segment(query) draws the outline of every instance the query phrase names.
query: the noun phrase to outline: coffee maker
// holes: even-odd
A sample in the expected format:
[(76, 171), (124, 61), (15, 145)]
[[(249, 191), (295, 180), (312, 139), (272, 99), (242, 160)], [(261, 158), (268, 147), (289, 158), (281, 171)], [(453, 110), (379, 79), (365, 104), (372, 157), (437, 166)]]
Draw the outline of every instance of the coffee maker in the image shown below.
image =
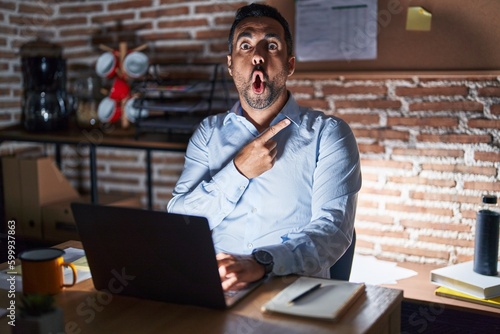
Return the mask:
[(37, 39), (22, 45), (20, 50), (23, 79), (22, 114), (22, 122), (26, 130), (31, 131), (48, 131), (64, 129), (68, 127), (70, 110), (67, 92), (66, 91), (66, 63), (62, 56), (62, 47), (58, 45), (42, 39)]

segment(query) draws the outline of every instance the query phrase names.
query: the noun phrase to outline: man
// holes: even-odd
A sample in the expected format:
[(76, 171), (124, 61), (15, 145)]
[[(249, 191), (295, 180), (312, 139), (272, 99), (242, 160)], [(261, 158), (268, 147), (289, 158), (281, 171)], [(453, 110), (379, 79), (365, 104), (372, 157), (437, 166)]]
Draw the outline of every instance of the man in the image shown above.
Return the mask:
[(349, 126), (340, 119), (326, 116), (321, 112), (299, 106), (286, 88), (286, 80), (295, 70), (292, 39), (287, 22), (273, 7), (253, 4), (239, 9), (229, 35), (228, 68), (239, 94), (239, 101), (227, 113), (210, 116), (202, 122), (191, 138), (187, 149), (184, 169), (175, 187), (172, 200), (168, 204), (167, 211), (208, 217), (217, 254), (222, 284), (225, 290), (257, 280), (268, 274), (279, 275), (293, 274), (329, 277), (329, 268), (340, 258), (351, 243), (358, 191), (361, 185), (358, 147)]

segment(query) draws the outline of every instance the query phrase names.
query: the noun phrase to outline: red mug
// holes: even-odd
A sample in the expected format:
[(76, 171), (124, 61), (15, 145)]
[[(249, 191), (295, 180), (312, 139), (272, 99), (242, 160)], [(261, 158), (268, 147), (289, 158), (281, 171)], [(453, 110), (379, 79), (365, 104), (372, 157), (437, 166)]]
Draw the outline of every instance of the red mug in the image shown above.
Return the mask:
[(129, 85), (126, 81), (118, 77), (114, 79), (111, 89), (109, 97), (117, 101), (119, 101), (125, 98), (129, 95), (130, 89)]

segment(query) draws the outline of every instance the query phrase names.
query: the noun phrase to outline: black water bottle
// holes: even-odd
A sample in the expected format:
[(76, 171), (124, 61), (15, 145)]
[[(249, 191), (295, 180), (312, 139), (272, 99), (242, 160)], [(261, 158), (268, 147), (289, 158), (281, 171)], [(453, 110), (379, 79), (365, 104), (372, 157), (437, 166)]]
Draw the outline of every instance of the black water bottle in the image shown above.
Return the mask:
[(490, 276), (496, 276), (498, 273), (498, 259), (499, 237), (500, 213), (494, 209), (497, 202), (497, 197), (494, 195), (485, 195), (482, 200), (485, 207), (477, 212), (474, 252), (473, 270), (477, 273)]

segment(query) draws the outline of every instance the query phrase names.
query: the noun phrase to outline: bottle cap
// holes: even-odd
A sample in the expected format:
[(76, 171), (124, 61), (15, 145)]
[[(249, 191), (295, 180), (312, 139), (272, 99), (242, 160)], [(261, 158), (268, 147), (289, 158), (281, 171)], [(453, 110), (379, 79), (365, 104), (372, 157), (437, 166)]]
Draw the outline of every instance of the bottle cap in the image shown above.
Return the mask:
[(497, 196), (495, 195), (483, 195), (482, 200), (483, 203), (486, 204), (496, 204), (497, 202)]

